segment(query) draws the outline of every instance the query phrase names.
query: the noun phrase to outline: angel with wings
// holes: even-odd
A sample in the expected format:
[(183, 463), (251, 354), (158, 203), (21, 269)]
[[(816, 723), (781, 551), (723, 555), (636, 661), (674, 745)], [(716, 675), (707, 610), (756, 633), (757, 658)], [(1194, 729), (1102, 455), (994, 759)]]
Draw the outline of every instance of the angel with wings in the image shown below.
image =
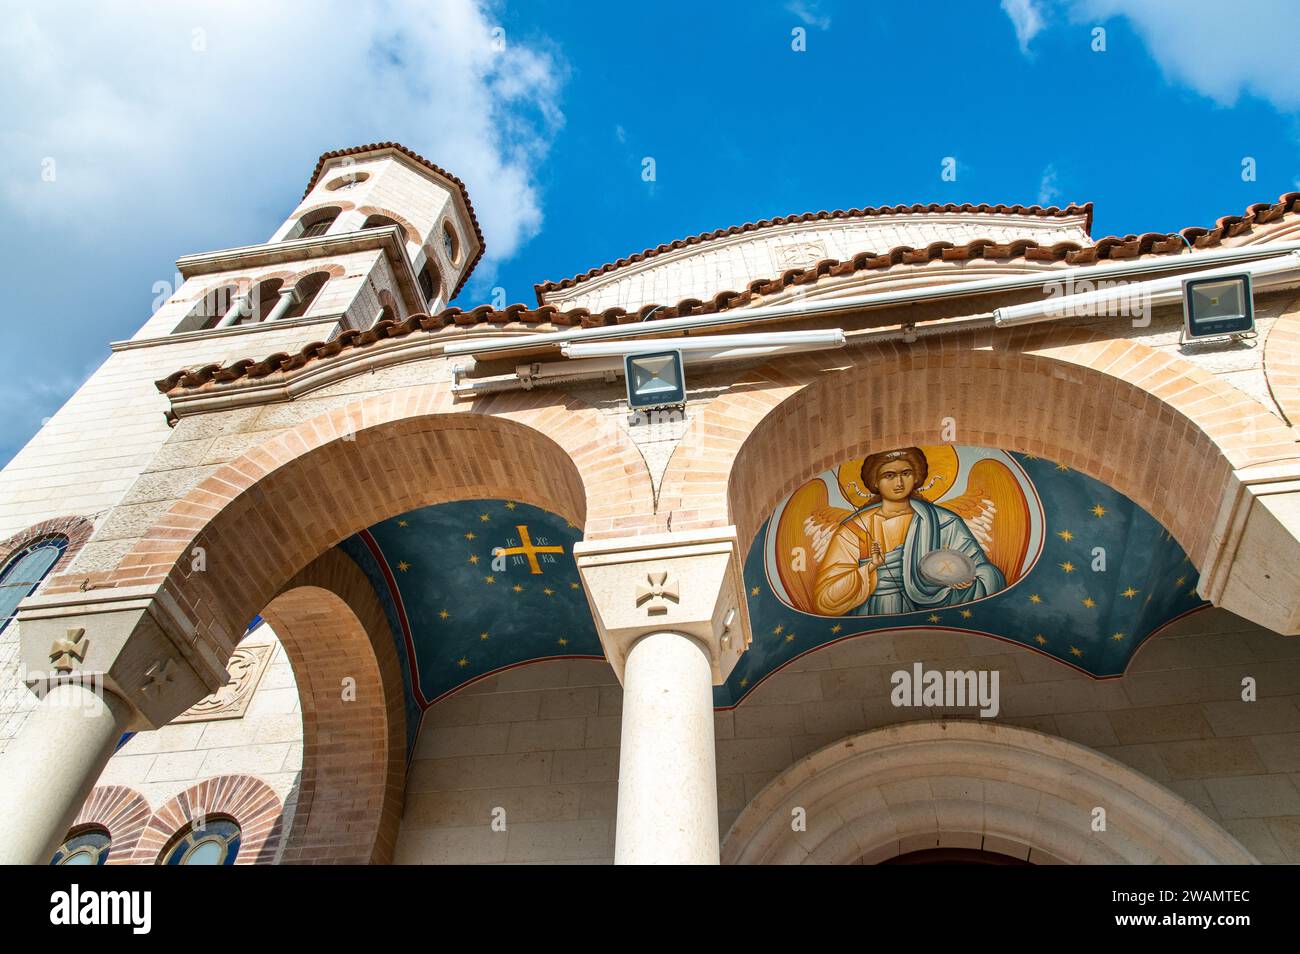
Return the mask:
[(989, 458), (978, 461), (971, 470), (965, 495), (935, 504), (922, 494), (930, 489), (928, 459), (922, 448), (910, 447), (872, 455), (864, 459), (860, 476), (871, 497), (855, 512), (828, 506), (827, 486), (820, 478), (809, 482), (793, 494), (781, 517), (777, 544), (787, 553), (800, 546), (812, 551), (813, 561), (796, 566), (787, 560), (777, 560), (785, 590), (798, 610), (825, 616), (891, 615), (967, 603), (999, 592), (1019, 577), (1028, 543), (1029, 523), (1026, 495), (1004, 462)]

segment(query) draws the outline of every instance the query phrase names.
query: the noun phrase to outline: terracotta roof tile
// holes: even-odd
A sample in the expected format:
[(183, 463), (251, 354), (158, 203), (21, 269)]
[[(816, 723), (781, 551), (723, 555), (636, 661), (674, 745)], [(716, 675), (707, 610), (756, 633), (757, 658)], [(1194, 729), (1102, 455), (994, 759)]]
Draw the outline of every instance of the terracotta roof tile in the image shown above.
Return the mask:
[(462, 180), (445, 169), (433, 163), (397, 142), (379, 142), (324, 153), (320, 156), (304, 193), (304, 199), (316, 185), (327, 161), (337, 158), (360, 155), (385, 149), (391, 149), (407, 157), (454, 184), (458, 189), (467, 210), (478, 244), (478, 251), (474, 259), (468, 263), (449, 298), (454, 300), (486, 251), (485, 241), (467, 190)]
[(571, 287), (604, 273), (678, 249), (700, 244), (725, 237), (787, 224), (826, 220), (866, 218), (905, 214), (940, 214), (967, 213), (1035, 215), (1047, 217), (1085, 216), (1085, 232), (1091, 232), (1093, 204), (1072, 205), (1065, 208), (998, 204), (930, 204), (897, 205), (844, 210), (810, 212), (767, 219), (703, 233), (657, 246), (559, 281), (545, 281), (534, 286), (540, 304), (544, 292)]
[(434, 316), (416, 314), (401, 322), (385, 320), (364, 331), (347, 330), (331, 341), (310, 343), (294, 354), (280, 352), (260, 361), (245, 359), (222, 365), (211, 364), (195, 369), (182, 369), (155, 383), (165, 395), (243, 378), (257, 379), (298, 369), (313, 360), (327, 358), (346, 350), (364, 348), (382, 339), (402, 337), (419, 331), (436, 332), (449, 326), (471, 327), (479, 324), (567, 327), (593, 327), (716, 313), (743, 306), (795, 284), (810, 284), (825, 276), (844, 276), (865, 270), (885, 270), (900, 264), (924, 264), (931, 261), (1006, 260), (1022, 258), (1028, 261), (1089, 265), (1104, 260), (1123, 260), (1151, 254), (1179, 254), (1189, 247), (1205, 249), (1291, 213), (1300, 213), (1300, 191), (1282, 195), (1277, 202), (1251, 205), (1242, 216), (1222, 216), (1213, 228), (1191, 227), (1177, 232), (1105, 237), (1086, 247), (1068, 241), (1045, 247), (1025, 238), (1004, 244), (981, 238), (960, 246), (940, 241), (920, 249), (901, 246), (880, 254), (863, 252), (846, 261), (824, 260), (807, 269), (792, 269), (775, 278), (751, 282), (744, 291), (722, 291), (706, 301), (690, 298), (668, 306), (646, 304), (631, 312), (615, 306), (595, 314), (582, 308), (561, 311), (553, 304), (533, 308), (521, 303), (497, 310), (486, 304), (465, 312), (454, 306)]

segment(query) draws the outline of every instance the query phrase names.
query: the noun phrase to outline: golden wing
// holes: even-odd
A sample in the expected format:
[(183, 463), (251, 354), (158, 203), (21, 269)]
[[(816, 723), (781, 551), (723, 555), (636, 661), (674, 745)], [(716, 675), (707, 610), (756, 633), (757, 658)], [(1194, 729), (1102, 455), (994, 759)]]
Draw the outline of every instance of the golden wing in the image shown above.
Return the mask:
[(1020, 578), (1029, 543), (1030, 527), (1029, 505), (1022, 488), (1008, 467), (1002, 462), (992, 459), (983, 459), (972, 467), (965, 492), (961, 497), (943, 501), (941, 505), (961, 516), (993, 564), (1001, 570), (1009, 587)]
[(850, 511), (828, 506), (828, 493), (825, 483), (816, 477), (798, 488), (788, 500), (777, 527), (775, 561), (781, 581), (788, 596), (795, 608), (808, 613), (814, 613), (814, 586), (818, 567), (825, 555), (831, 539), (841, 520), (850, 515)]

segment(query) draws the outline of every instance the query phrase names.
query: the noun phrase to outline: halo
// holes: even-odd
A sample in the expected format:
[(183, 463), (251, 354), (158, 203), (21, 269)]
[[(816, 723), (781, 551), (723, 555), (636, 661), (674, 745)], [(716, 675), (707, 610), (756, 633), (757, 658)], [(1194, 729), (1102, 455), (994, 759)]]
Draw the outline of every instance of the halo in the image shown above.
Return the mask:
[[(935, 502), (955, 489), (960, 463), (956, 449), (949, 445), (925, 445), (920, 447), (928, 462), (927, 489), (920, 490), (919, 495), (928, 501)], [(837, 482), (846, 500), (856, 509), (865, 505), (872, 495), (862, 483), (861, 470), (865, 457), (857, 457), (844, 462), (836, 470)]]

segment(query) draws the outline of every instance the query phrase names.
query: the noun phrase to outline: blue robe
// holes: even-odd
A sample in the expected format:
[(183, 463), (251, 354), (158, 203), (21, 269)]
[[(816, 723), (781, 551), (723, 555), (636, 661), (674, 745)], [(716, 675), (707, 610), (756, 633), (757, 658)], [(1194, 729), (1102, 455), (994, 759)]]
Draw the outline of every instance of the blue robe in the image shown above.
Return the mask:
[[(886, 554), (886, 562), (876, 570), (877, 585), (871, 596), (847, 615), (891, 615), (967, 603), (988, 596), (1005, 588), (1006, 582), (1002, 572), (988, 560), (980, 544), (958, 514), (914, 496), (910, 501), (914, 514), (903, 543)], [(933, 584), (924, 579), (919, 570), (921, 558), (937, 549), (952, 549), (966, 554), (975, 564), (974, 582), (965, 589)], [(860, 559), (859, 566), (868, 561)]]

